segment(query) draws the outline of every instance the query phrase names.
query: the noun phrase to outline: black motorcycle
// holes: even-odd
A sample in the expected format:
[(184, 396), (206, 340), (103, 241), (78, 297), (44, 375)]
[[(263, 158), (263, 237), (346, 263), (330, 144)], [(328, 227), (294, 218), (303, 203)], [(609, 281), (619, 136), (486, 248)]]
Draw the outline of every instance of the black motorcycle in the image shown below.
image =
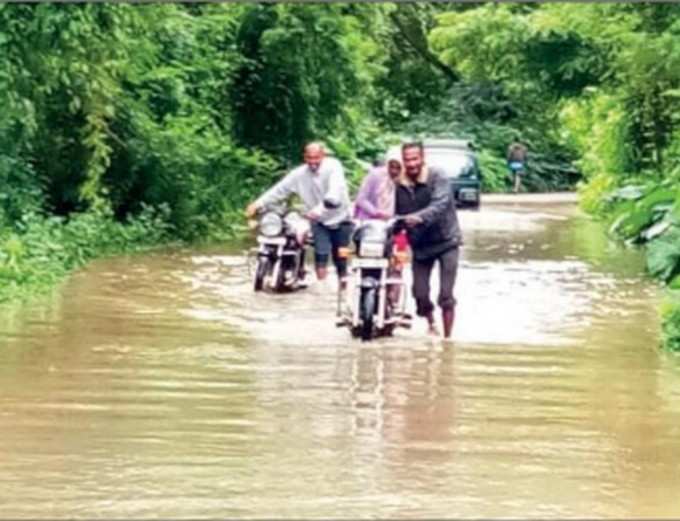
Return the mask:
[(284, 212), (270, 211), (261, 212), (258, 225), (258, 246), (254, 252), (256, 259), (253, 281), (253, 287), (255, 291), (267, 289), (277, 292), (290, 291), (304, 286), (305, 270), (305, 251), (309, 238), (310, 225), (308, 220), (295, 211)]

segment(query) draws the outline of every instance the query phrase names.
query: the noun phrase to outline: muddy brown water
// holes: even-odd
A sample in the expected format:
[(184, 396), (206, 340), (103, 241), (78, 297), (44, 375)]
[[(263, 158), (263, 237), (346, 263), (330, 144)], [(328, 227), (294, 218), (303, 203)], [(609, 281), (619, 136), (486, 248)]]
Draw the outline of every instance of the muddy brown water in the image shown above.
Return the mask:
[(466, 240), (456, 292), (459, 304), (453, 343), (428, 338), (421, 324), (390, 338), (364, 345), (334, 326), (334, 295), (319, 285), (293, 295), (254, 295), (243, 255), (235, 248), (163, 251), (136, 257), (100, 260), (74, 275), (52, 297), (0, 311), (0, 517), (213, 518), (218, 517), (381, 518), (550, 517), (680, 517), (680, 360), (659, 351), (658, 290), (642, 276), (643, 260), (638, 252), (620, 249), (606, 240), (601, 229), (565, 202), (487, 203), (483, 211), (460, 213)]

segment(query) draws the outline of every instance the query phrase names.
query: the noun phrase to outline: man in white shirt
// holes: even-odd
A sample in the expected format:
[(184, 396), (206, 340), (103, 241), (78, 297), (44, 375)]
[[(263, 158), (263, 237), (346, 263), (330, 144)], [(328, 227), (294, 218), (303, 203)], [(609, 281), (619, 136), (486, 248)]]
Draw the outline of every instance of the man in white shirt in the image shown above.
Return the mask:
[(339, 249), (349, 247), (352, 230), (349, 193), (342, 164), (337, 159), (326, 156), (323, 145), (319, 143), (309, 143), (304, 150), (304, 163), (291, 171), (282, 179), (246, 208), (246, 215), (251, 218), (263, 207), (286, 200), (290, 195), (295, 194), (299, 196), (304, 206), (305, 215), (312, 223), (312, 232), (314, 241), (316, 274), (319, 281), (326, 278), (328, 261), (331, 254), (343, 287), (347, 271), (347, 259), (339, 253)]

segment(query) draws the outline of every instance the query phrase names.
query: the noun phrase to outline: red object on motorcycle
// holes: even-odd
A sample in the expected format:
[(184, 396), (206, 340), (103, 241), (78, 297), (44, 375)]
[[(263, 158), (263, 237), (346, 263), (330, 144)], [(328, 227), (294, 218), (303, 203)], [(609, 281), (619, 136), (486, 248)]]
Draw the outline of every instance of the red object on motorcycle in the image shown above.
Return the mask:
[(394, 237), (394, 246), (397, 251), (405, 251), (409, 247), (408, 238), (405, 230), (404, 229)]

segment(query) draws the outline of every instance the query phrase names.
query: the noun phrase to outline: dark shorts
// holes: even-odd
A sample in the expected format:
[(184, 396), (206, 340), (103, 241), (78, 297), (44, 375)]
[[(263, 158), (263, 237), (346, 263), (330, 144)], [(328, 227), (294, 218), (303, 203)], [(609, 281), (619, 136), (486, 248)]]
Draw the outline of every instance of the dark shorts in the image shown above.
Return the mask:
[(347, 259), (338, 257), (338, 249), (344, 247), (348, 247), (350, 243), (354, 225), (350, 222), (345, 222), (333, 227), (329, 227), (323, 224), (316, 222), (312, 224), (312, 230), (315, 253), (315, 263), (317, 267), (325, 267), (328, 263), (330, 257), (332, 256), (335, 265), (339, 276), (344, 277), (347, 271)]

